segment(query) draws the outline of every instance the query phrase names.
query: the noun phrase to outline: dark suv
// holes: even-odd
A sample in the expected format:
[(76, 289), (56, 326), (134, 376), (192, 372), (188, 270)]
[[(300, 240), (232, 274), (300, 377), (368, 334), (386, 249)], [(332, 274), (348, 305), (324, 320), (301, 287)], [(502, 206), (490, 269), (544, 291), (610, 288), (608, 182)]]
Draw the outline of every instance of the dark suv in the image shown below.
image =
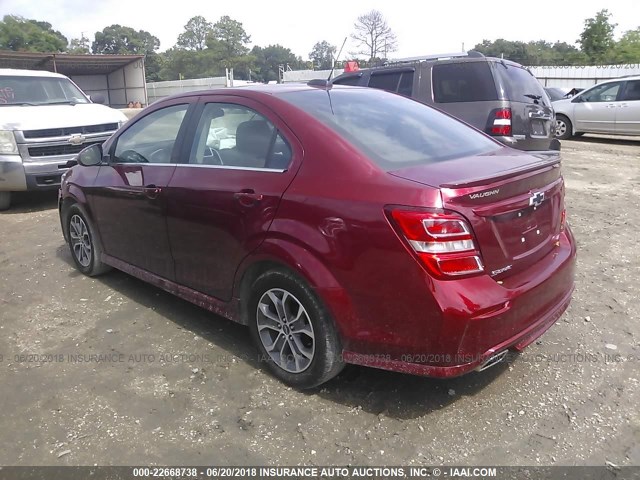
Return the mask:
[(514, 62), (485, 56), (476, 51), (466, 54), (452, 54), (403, 59), (377, 67), (345, 73), (335, 78), (332, 83), (341, 85), (366, 86), (398, 93), (435, 107), (464, 121), (507, 145), (523, 150), (558, 150), (560, 145), (553, 135), (555, 120), (551, 102), (542, 86), (529, 70)]

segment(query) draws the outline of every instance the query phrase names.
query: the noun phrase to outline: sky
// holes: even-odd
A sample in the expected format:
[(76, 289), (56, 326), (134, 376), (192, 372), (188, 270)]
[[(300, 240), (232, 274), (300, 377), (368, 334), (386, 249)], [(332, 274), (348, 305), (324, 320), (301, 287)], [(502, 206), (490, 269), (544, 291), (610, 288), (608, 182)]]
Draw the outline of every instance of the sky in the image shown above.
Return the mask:
[[(223, 2), (192, 0), (0, 0), (0, 16), (11, 14), (48, 22), (70, 39), (84, 35), (93, 40), (94, 33), (113, 23), (148, 31), (160, 39), (160, 51), (172, 48), (190, 17), (201, 15), (213, 22), (225, 15), (242, 22), (254, 45), (281, 44), (306, 60), (315, 42), (326, 40), (339, 48), (345, 37), (350, 35), (357, 17), (373, 9), (381, 11), (398, 39), (398, 50), (388, 57), (399, 58), (429, 54), (452, 53), (470, 49), (484, 39), (493, 40), (500, 38), (523, 41), (540, 40), (575, 43), (584, 27), (584, 21), (606, 7), (612, 15), (612, 22), (617, 23), (616, 36), (620, 36), (624, 31), (640, 27), (640, 5), (637, 0), (588, 0), (556, 2), (537, 0), (530, 2), (510, 2), (471, 0), (442, 1), (416, 0), (323, 0), (319, 2), (300, 0), (239, 0)], [(358, 48), (350, 39), (344, 49), (343, 58)]]

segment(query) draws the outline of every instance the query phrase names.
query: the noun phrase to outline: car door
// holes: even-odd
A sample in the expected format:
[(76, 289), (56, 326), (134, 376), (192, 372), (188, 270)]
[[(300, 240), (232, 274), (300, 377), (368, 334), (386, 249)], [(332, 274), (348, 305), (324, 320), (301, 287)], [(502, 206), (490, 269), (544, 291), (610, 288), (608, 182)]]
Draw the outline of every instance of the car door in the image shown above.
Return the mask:
[(90, 205), (95, 217), (106, 254), (167, 279), (174, 280), (174, 268), (168, 241), (166, 222), (166, 201), (164, 190), (175, 170), (178, 159), (178, 140), (184, 133), (182, 128), (190, 103), (183, 99), (153, 111), (137, 119), (112, 142), (107, 153), (109, 164), (101, 166), (92, 189), (88, 192)]
[(618, 100), (622, 82), (610, 82), (594, 87), (575, 98), (571, 103), (575, 103), (574, 112), (574, 128), (578, 132), (615, 133), (615, 122), (616, 112), (619, 103)]
[(176, 282), (225, 301), (231, 299), (234, 276), (240, 262), (263, 241), (278, 208), (282, 195), (293, 179), (301, 161), (302, 149), (294, 135), (279, 118), (261, 104), (250, 99), (236, 96), (215, 95), (203, 98), (199, 107), (200, 113), (195, 116), (189, 129), (194, 132), (189, 142), (185, 141), (186, 162), (178, 165), (169, 185), (167, 221), (170, 245), (175, 263)]
[(616, 110), (616, 122), (615, 133), (626, 135), (640, 135), (640, 80), (628, 80), (625, 85)]

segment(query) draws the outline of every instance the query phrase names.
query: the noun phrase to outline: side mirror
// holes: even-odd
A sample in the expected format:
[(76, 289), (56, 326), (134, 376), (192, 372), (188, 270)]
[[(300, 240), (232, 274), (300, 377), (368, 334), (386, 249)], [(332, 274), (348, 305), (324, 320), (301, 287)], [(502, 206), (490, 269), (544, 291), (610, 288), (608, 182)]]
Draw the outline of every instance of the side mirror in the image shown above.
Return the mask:
[(572, 103), (579, 103), (583, 102), (583, 98), (582, 95), (580, 95), (576, 94), (571, 100)]
[(96, 166), (102, 164), (103, 154), (102, 148), (100, 144), (94, 144), (87, 147), (80, 152), (77, 157), (77, 162), (81, 165), (87, 167), (92, 166)]
[(100, 104), (104, 104), (106, 103), (106, 99), (105, 96), (99, 93), (95, 93), (97, 94), (90, 95), (90, 100), (94, 103)]

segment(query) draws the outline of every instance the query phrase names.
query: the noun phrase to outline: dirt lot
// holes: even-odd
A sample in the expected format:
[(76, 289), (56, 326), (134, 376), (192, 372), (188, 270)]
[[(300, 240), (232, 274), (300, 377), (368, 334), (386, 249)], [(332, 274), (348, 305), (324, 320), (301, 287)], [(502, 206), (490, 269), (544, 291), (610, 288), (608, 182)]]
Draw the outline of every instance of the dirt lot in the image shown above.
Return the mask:
[[(60, 232), (54, 195), (20, 196), (17, 206), (0, 217), (0, 465), (229, 464), (406, 465), (425, 464), (569, 465), (640, 464), (640, 241), (640, 140), (618, 140), (588, 137), (563, 144), (569, 220), (580, 245), (577, 287), (571, 308), (552, 329), (513, 363), (445, 382), (351, 366), (321, 389), (303, 393), (285, 387), (259, 368), (246, 330), (117, 271), (93, 280), (76, 273)], [(21, 355), (49, 355), (41, 359)]]

